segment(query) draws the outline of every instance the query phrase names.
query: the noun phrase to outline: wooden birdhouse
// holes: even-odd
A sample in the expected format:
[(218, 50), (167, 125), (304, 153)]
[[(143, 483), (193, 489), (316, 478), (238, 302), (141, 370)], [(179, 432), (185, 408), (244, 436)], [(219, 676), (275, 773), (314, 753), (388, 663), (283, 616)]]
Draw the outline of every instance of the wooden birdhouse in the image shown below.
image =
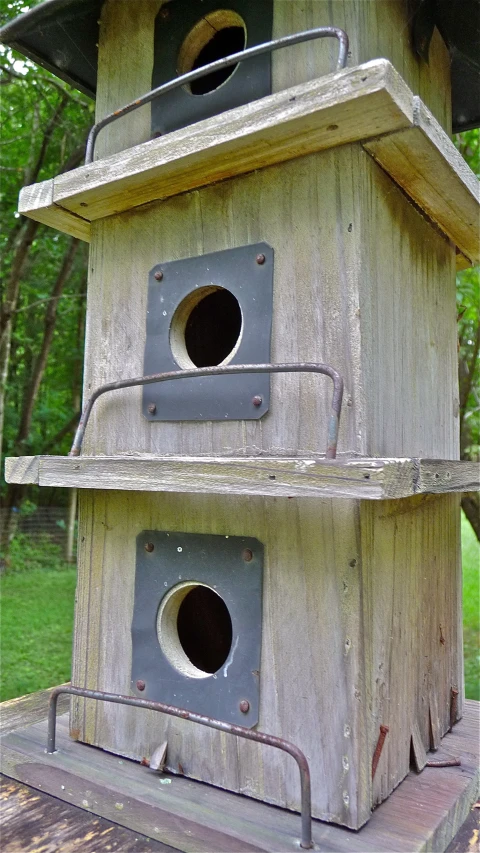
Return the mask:
[[(214, 0), (100, 0), (86, 4), (46, 2), (4, 29), (3, 38), (96, 97), (97, 113), (85, 166), (21, 191), (19, 212), (90, 242), (84, 401), (88, 405), (71, 456), (8, 459), (8, 480), (80, 489), (78, 576), (70, 730), (74, 740), (141, 763), (167, 742), (166, 771), (295, 811), (303, 805), (293, 758), (254, 735), (263, 732), (294, 745), (310, 765), (312, 817), (358, 830), (407, 775), (413, 755), (419, 769), (463, 711), (458, 492), (474, 487), (475, 466), (459, 461), (455, 269), (478, 260), (478, 183), (451, 142), (450, 54), (436, 29), (425, 61), (416, 53), (407, 3), (357, 0), (232, 0), (220, 5)], [(98, 40), (98, 73), (91, 72), (92, 38), (80, 35), (79, 14)], [(183, 710), (183, 715), (154, 711), (155, 702)], [(234, 725), (252, 733), (252, 738), (231, 735)], [(104, 702), (98, 692), (118, 697)]]

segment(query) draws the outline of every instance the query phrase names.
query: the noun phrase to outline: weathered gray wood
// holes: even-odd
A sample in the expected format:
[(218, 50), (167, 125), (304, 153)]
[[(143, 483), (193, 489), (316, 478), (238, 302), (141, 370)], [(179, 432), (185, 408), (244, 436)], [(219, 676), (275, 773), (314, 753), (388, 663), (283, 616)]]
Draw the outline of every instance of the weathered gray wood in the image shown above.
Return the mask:
[(424, 768), (427, 761), (427, 753), (425, 748), (417, 721), (414, 721), (412, 729), (411, 739), (412, 749), (416, 772), (421, 772)]
[(337, 460), (263, 457), (235, 458), (128, 456), (105, 457), (101, 456), (65, 457), (33, 457), (7, 458), (5, 472), (7, 482), (34, 483), (43, 486), (149, 491), (157, 491), (298, 497), (343, 497), (363, 499), (401, 498), (423, 493), (440, 493), (469, 491), (480, 487), (480, 467), (475, 463), (442, 460), (341, 458)]
[[(285, 91), (158, 139), (127, 150), (21, 191), (19, 209), (23, 214), (46, 222), (51, 211), (53, 227), (68, 226), (70, 210), (75, 236), (85, 237), (78, 225), (137, 207), (153, 200), (165, 198), (256, 169), (357, 140), (366, 140), (364, 147), (390, 176), (460, 249), (474, 263), (480, 256), (478, 229), (479, 205), (478, 181), (451, 141), (419, 98), (411, 93), (387, 60), (375, 60), (357, 68), (349, 69)], [(439, 182), (431, 183), (431, 173), (439, 175)]]
[(450, 728), (450, 689), (462, 682), (461, 570), (458, 558), (459, 528), (460, 524), (458, 498), (454, 495), (432, 496), (420, 495), (402, 501), (360, 502), (364, 646), (366, 658), (366, 689), (369, 697), (368, 732), (373, 756), (380, 723), (390, 727), (373, 784), (373, 803), (381, 802), (408, 772), (412, 732), (419, 732), (425, 751), (430, 748), (430, 718), (434, 719), (435, 737), (443, 737)]
[[(291, 740), (307, 753), (311, 763), (314, 813), (323, 818), (359, 826), (370, 814), (370, 779), (359, 768), (359, 757), (367, 755), (363, 721), (351, 685), (363, 682), (359, 573), (349, 565), (358, 552), (354, 506), (350, 501), (322, 501), (320, 505), (307, 499), (273, 499), (256, 497), (81, 491), (81, 538), (86, 537), (80, 555), (73, 679), (76, 684), (127, 694), (130, 688), (131, 634), (136, 536), (144, 529), (182, 530), (189, 532), (256, 536), (265, 546), (259, 728)], [(214, 781), (217, 785), (293, 808), (299, 808), (298, 772), (294, 762), (276, 750), (266, 750), (250, 742), (238, 742), (221, 733), (194, 727), (190, 723), (132, 709), (103, 705), (93, 708), (74, 700), (72, 726), (79, 739), (134, 758), (149, 756), (162, 741), (168, 740), (167, 766), (175, 771), (180, 763), (190, 777)], [(332, 699), (324, 685), (336, 683), (336, 713), (331, 713)], [(303, 638), (300, 666), (299, 647), (292, 640), (292, 633)], [(88, 631), (83, 630), (88, 615)]]
[[(31, 725), (46, 718), (49, 698), (51, 693), (51, 689), (42, 691), (5, 701), (0, 704), (0, 736), (9, 732), (27, 725)], [(64, 695), (59, 698), (57, 708), (57, 714), (64, 714), (68, 709), (70, 705), (70, 701), (68, 696)]]
[[(170, 782), (162, 785), (158, 776), (146, 768), (69, 740), (65, 718), (58, 718), (58, 752), (52, 756), (45, 755), (45, 725), (36, 725), (9, 735), (3, 742), (5, 772), (35, 788), (139, 832), (145, 833), (180, 850), (201, 853), (259, 850), (281, 853), (293, 850), (298, 844), (299, 816), (180, 777), (159, 777)], [(444, 850), (465, 818), (476, 797), (478, 781), (478, 703), (467, 702), (463, 719), (445, 739), (443, 753), (460, 756), (462, 766), (441, 769), (427, 768), (420, 774), (410, 773), (389, 799), (375, 810), (369, 823), (357, 833), (315, 821), (312, 833), (317, 848), (332, 853), (383, 853), (387, 850), (409, 853), (431, 850)]]
[[(25, 188), (20, 196), (20, 211), (35, 218), (37, 209), (43, 210), (51, 198), (45, 187), (52, 187), (54, 203), (65, 211), (65, 219), (69, 211), (90, 221), (127, 210), (156, 199), (166, 198), (207, 184), (317, 151), (413, 126), (413, 96), (387, 60), (375, 60), (359, 67), (342, 71), (283, 91), (141, 145), (118, 152), (111, 156), (57, 177), (51, 181)], [(117, 137), (124, 140), (124, 134), (117, 129)]]
[[(443, 232), (452, 238), (461, 251), (475, 263), (480, 259), (479, 209), (480, 189), (477, 179), (451, 141), (417, 96), (414, 100), (414, 116), (412, 129), (393, 134), (383, 139), (376, 139), (366, 143), (365, 148), (392, 178), (423, 211), (440, 227)], [(453, 236), (451, 225), (455, 221), (455, 236)], [(432, 175), (436, 175), (436, 180), (432, 181)]]
[[(345, 376), (346, 394), (340, 429), (339, 451), (372, 456), (417, 456), (454, 459), (458, 451), (458, 418), (451, 418), (456, 393), (455, 260), (453, 249), (420, 215), (359, 146), (343, 146), (160, 203), (96, 222), (87, 324), (86, 393), (113, 378), (142, 375), (148, 271), (159, 261), (229, 248), (264, 239), (275, 249), (272, 361), (316, 360), (331, 363)], [(149, 423), (141, 416), (141, 389), (131, 389), (107, 396), (97, 402), (85, 439), (85, 454), (113, 455), (132, 452), (181, 455), (310, 455), (318, 452), (319, 436), (326, 433), (331, 389), (316, 378), (279, 375), (272, 377), (271, 411), (260, 421), (168, 424)], [(417, 335), (417, 328), (428, 329), (429, 335)], [(434, 322), (430, 305), (437, 304)], [(431, 381), (442, 374), (442, 383)], [(161, 235), (160, 243), (149, 235)]]

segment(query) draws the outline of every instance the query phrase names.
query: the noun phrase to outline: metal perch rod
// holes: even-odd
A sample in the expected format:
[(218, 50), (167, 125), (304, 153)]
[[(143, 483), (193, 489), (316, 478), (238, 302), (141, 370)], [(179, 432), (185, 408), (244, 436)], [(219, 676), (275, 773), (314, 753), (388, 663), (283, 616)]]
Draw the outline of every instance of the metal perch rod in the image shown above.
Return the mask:
[(125, 388), (140, 386), (173, 380), (230, 374), (257, 373), (317, 373), (327, 375), (332, 379), (334, 386), (331, 414), (329, 421), (326, 458), (335, 459), (336, 453), (340, 417), (343, 393), (343, 377), (329, 365), (318, 363), (268, 364), (217, 366), (182, 370), (150, 375), (108, 383), (96, 389), (87, 402), (78, 425), (69, 456), (79, 456), (86, 427), (94, 404), (98, 398), (105, 393)]
[(329, 37), (336, 38), (339, 42), (339, 52), (337, 62), (337, 70), (342, 70), (346, 65), (349, 41), (346, 33), (342, 29), (331, 27), (321, 27), (285, 36), (235, 53), (182, 75), (154, 89), (105, 117), (93, 126), (88, 135), (85, 158), (85, 164), (93, 163), (94, 149), (99, 132), (110, 123), (123, 116), (154, 100), (158, 97), (210, 74), (236, 64), (252, 57), (258, 56), (281, 48), (291, 46), (314, 39)]
[(301, 837), (300, 846), (305, 849), (312, 848), (311, 803), (311, 789), (309, 765), (305, 756), (301, 750), (293, 744), (281, 738), (261, 732), (251, 730), (244, 727), (221, 721), (170, 705), (112, 693), (97, 691), (69, 686), (60, 686), (53, 690), (50, 697), (48, 722), (47, 753), (51, 754), (55, 752), (57, 701), (60, 695), (67, 694), (97, 700), (132, 706), (152, 710), (183, 719), (189, 720), (198, 724), (240, 737), (280, 749), (289, 754), (295, 759), (300, 773), (301, 793)]

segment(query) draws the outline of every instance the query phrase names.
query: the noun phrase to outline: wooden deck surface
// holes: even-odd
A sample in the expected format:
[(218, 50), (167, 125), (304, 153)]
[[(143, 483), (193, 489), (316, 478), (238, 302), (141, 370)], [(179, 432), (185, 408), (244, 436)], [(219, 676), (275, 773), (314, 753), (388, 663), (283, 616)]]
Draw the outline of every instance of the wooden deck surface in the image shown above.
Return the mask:
[[(2, 771), (8, 777), (83, 810), (88, 816), (86, 824), (77, 815), (69, 825), (69, 813), (57, 804), (59, 835), (46, 850), (66, 850), (72, 838), (102, 831), (94, 816), (108, 820), (136, 834), (123, 838), (122, 845), (110, 849), (140, 851), (177, 849), (189, 853), (243, 853), (247, 851), (270, 851), (274, 853), (297, 850), (300, 824), (298, 815), (183, 778), (156, 774), (148, 768), (71, 740), (68, 735), (68, 718), (66, 714), (58, 718), (57, 731), (58, 752), (51, 756), (45, 753), (46, 721), (38, 722), (38, 700), (37, 721), (12, 731), (7, 719), (7, 732), (2, 739), (3, 754)], [(368, 824), (357, 833), (315, 820), (313, 834), (317, 850), (354, 853), (408, 853), (445, 850), (468, 815), (478, 791), (479, 703), (467, 702), (465, 716), (443, 740), (440, 750), (428, 758), (461, 757), (461, 767), (425, 768), (421, 774), (411, 773), (385, 803), (376, 810)], [(30, 808), (42, 808), (42, 800), (26, 806), (21, 789), (17, 787), (9, 795), (17, 799), (16, 818), (22, 824), (20, 803), (23, 802), (25, 829), (31, 819)], [(162, 846), (129, 846), (139, 834), (159, 841)], [(45, 831), (52, 832), (54, 812), (46, 811), (48, 825)], [(2, 847), (9, 853), (29, 847)], [(28, 714), (17, 714), (24, 724)]]

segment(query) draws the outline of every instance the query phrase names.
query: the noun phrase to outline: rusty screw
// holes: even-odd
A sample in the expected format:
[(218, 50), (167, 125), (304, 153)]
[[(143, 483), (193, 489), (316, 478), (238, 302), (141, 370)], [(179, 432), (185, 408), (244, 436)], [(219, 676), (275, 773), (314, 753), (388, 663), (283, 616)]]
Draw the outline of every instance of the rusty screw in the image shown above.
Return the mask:
[(144, 691), (146, 686), (144, 681), (142, 680), (137, 680), (136, 682), (136, 686), (137, 690), (142, 691)]
[(163, 273), (160, 269), (160, 271), (155, 272), (154, 276), (155, 280), (160, 281), (163, 279)]
[(240, 701), (239, 706), (241, 712), (247, 714), (250, 708), (250, 703), (246, 700), (244, 699)]
[(263, 401), (262, 397), (258, 395), (257, 395), (252, 398), (252, 402), (255, 407), (260, 407)]
[(152, 403), (151, 402), (148, 406), (148, 412), (153, 415), (154, 414), (156, 413), (156, 404)]
[(259, 265), (263, 265), (265, 262), (266, 258), (264, 254), (258, 254), (256, 257), (256, 263)]
[(150, 553), (154, 551), (154, 544), (150, 542), (147, 542), (144, 547), (146, 552)]
[(253, 553), (250, 549), (246, 548), (248, 549), (244, 549), (242, 553), (242, 557), (245, 562), (250, 562), (253, 558)]

